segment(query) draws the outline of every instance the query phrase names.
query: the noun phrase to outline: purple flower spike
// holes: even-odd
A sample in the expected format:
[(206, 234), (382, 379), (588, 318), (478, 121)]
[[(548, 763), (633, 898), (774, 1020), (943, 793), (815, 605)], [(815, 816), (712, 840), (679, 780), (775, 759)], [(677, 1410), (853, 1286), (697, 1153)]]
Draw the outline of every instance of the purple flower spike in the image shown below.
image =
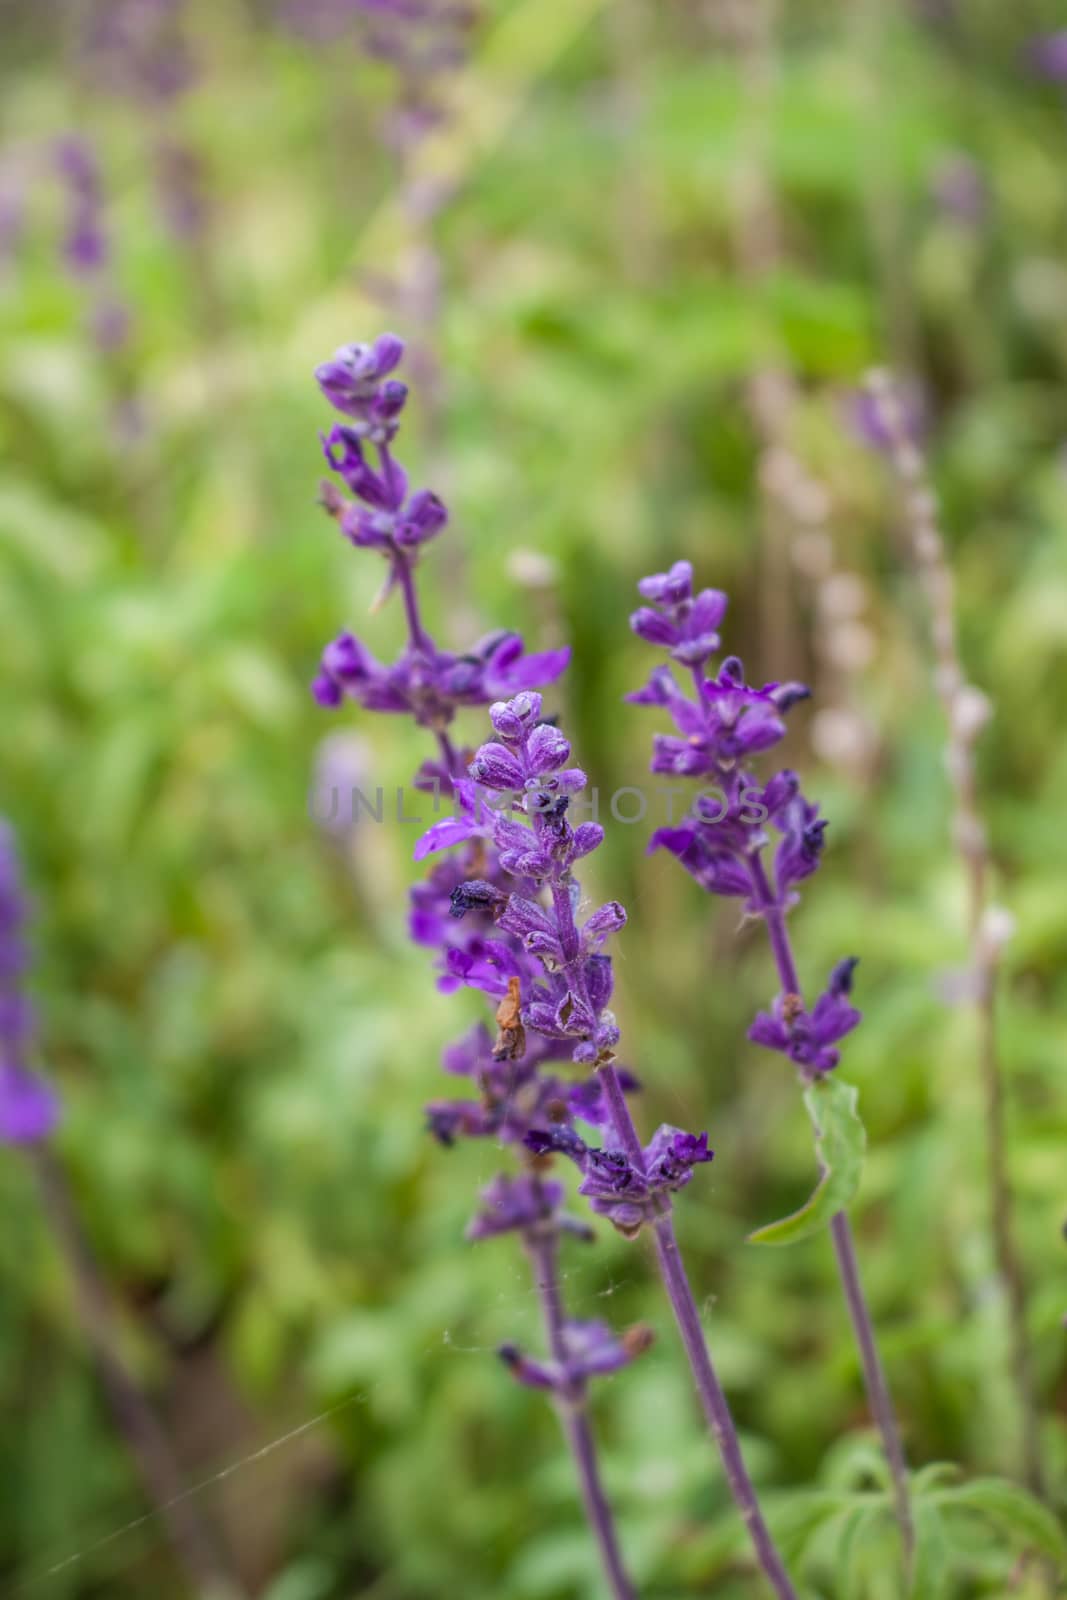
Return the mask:
[[(381, 665), (352, 633), (341, 633), (324, 651), (312, 693), (326, 707), (352, 699), (368, 710), (405, 714), (437, 740), (435, 757), (422, 763), (414, 780), (417, 791), (448, 797), (453, 815), (438, 817), (415, 845), (415, 860), (428, 860), (427, 876), (410, 892), (409, 935), (434, 952), (438, 990), (478, 989), (492, 1004), (495, 1031), (480, 1023), (444, 1051), (444, 1071), (464, 1080), (465, 1097), (436, 1099), (426, 1107), (427, 1128), (443, 1147), (476, 1138), (511, 1147), (522, 1163), (519, 1172), (495, 1177), (466, 1230), (470, 1241), (516, 1233), (530, 1259), (552, 1360), (537, 1361), (510, 1344), (499, 1352), (520, 1381), (578, 1404), (591, 1378), (616, 1370), (636, 1353), (601, 1325), (567, 1320), (557, 1258), (564, 1235), (591, 1240), (593, 1229), (560, 1211), (564, 1186), (547, 1175), (542, 1157), (563, 1148), (587, 1150), (572, 1126), (578, 1116), (615, 1134), (622, 1077), (606, 1095), (599, 1075), (579, 1087), (554, 1074), (553, 1063), (572, 1060), (597, 1070), (610, 1061), (620, 1033), (608, 1007), (612, 991), (611, 962), (600, 946), (626, 919), (614, 902), (591, 912), (580, 931), (574, 917), (580, 898), (570, 865), (599, 846), (604, 833), (595, 823), (571, 829), (567, 809), (587, 780), (570, 762), (570, 744), (544, 712), (540, 688), (556, 679), (570, 661), (567, 649), (527, 655), (520, 635), (499, 629), (458, 654), (439, 649), (421, 621), (416, 577), (420, 551), (447, 526), (443, 503), (427, 489), (409, 495), (407, 476), (389, 451), (407, 391), (392, 375), (402, 356), (401, 341), (387, 335), (370, 345), (346, 346), (316, 372), (329, 403), (346, 416), (324, 439), (327, 464), (347, 490), (330, 483), (321, 504), (353, 546), (376, 550), (389, 565), (385, 592), (402, 598), (408, 643), (395, 665)], [(488, 705), (493, 736), (474, 753), (453, 743), (451, 724), (462, 707)], [(585, 1486), (596, 1476), (587, 1420), (574, 1414), (566, 1424)]]
[(692, 597), (692, 564), (680, 560), (667, 572), (644, 579), (638, 584), (639, 593), (653, 604), (638, 610), (630, 617), (630, 626), (636, 634), (647, 642), (668, 649), (672, 658), (686, 666), (698, 669), (714, 653), (720, 642), (717, 630), (727, 609), (727, 597), (719, 591), (707, 589)]
[[(710, 779), (713, 785), (694, 797), (688, 813), (677, 824), (655, 831), (648, 849), (669, 851), (707, 893), (741, 900), (748, 914), (765, 918), (775, 931), (783, 928), (784, 915), (796, 902), (795, 886), (813, 874), (821, 862), (827, 822), (801, 792), (795, 773), (785, 768), (761, 785), (745, 763), (774, 746), (785, 735), (785, 715), (809, 693), (798, 683), (772, 683), (757, 689), (747, 684), (740, 659), (727, 656), (715, 678), (694, 674), (694, 692), (686, 693), (667, 665), (655, 668), (645, 688), (626, 697), (632, 702), (664, 709), (679, 733), (654, 735), (651, 771), (680, 778)], [(753, 1023), (749, 1038), (788, 1055), (808, 1078), (835, 1068), (840, 1055), (833, 1045), (859, 1022), (861, 1016), (846, 1001), (852, 965), (844, 963), (836, 971), (830, 987), (809, 1016), (799, 995), (787, 992)], [(687, 563), (678, 563), (669, 573), (641, 581), (640, 592), (662, 606), (673, 594), (685, 605), (693, 577)], [(636, 626), (636, 632), (674, 653), (672, 640), (660, 637), (659, 623)], [(773, 884), (763, 857), (773, 835), (771, 829), (782, 835), (774, 853)], [(798, 986), (790, 955), (781, 972), (788, 989)], [(777, 931), (777, 950), (784, 950), (787, 939)], [(718, 615), (725, 611), (725, 597), (716, 597)]]
[(856, 1027), (862, 1019), (862, 1013), (849, 1003), (853, 971), (857, 963), (856, 958), (848, 958), (834, 967), (827, 989), (820, 997), (809, 1015), (797, 995), (778, 996), (770, 1013), (759, 1013), (748, 1033), (750, 1041), (787, 1055), (800, 1069), (801, 1077), (807, 1082), (834, 1069), (840, 1060), (839, 1052), (832, 1047)]
[(50, 1136), (61, 1114), (58, 1100), (51, 1088), (28, 1069), (25, 1058), (32, 1041), (33, 1019), (31, 1008), (21, 989), (22, 976), (28, 963), (24, 935), (26, 911), (13, 835), (7, 825), (0, 819), (0, 1142), (15, 1144), (35, 1143)]
[[(421, 621), (413, 576), (422, 551), (448, 527), (448, 509), (434, 492), (423, 488), (409, 495), (408, 476), (391, 452), (408, 389), (391, 375), (403, 356), (403, 342), (393, 335), (382, 335), (372, 344), (345, 345), (315, 371), (322, 392), (349, 420), (334, 425), (322, 440), (326, 461), (352, 499), (331, 481), (323, 484), (322, 505), (348, 540), (358, 548), (374, 550), (386, 560), (390, 572), (384, 592), (402, 595), (408, 624), (409, 647), (393, 666), (379, 665), (354, 636), (346, 633), (327, 647), (311, 691), (324, 708), (335, 709), (348, 697), (371, 711), (411, 714), (420, 725), (442, 735), (460, 707), (490, 704), (555, 681), (566, 668), (571, 653), (566, 649), (527, 655), (520, 635), (501, 631), (486, 636), (461, 655), (438, 649)], [(458, 775), (448, 761), (442, 775), (448, 788)]]

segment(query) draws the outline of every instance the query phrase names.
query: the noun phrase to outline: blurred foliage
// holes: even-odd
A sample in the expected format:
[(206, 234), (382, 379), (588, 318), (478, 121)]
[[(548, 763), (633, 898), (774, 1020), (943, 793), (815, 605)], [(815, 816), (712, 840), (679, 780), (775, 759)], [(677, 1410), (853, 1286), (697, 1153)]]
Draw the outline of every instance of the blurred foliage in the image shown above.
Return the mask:
[[(166, 116), (207, 168), (210, 227), (193, 245), (167, 234), (146, 153), (159, 111), (102, 91), (80, 64), (73, 6), (7, 2), (0, 149), (22, 161), (74, 129), (97, 141), (129, 344), (108, 355), (88, 336), (86, 294), (59, 260), (60, 198), (47, 158), (35, 171), (24, 238), (0, 265), (0, 609), (5, 713), (0, 806), (18, 828), (33, 888), (42, 1056), (67, 1101), (59, 1144), (93, 1243), (122, 1301), (131, 1359), (165, 1415), (190, 1485), (242, 1463), (198, 1497), (223, 1528), (251, 1590), (272, 1600), (593, 1600), (599, 1586), (551, 1410), (497, 1370), (496, 1342), (539, 1339), (529, 1283), (507, 1240), (468, 1249), (461, 1230), (497, 1153), (432, 1149), (421, 1127), (442, 1047), (477, 1011), (475, 996), (442, 998), (404, 932), (412, 824), (328, 839), (307, 814), (318, 741), (335, 726), (305, 692), (321, 644), (349, 621), (385, 656), (400, 638), (393, 606), (367, 618), (381, 574), (315, 511), (323, 407), (309, 371), (335, 345), (405, 319), (374, 296), (414, 243), (381, 128), (392, 80), (351, 42), (311, 43), (251, 0), (188, 5), (200, 77)], [(985, 1205), (983, 1132), (971, 1017), (942, 1001), (947, 976), (965, 960), (963, 886), (950, 847), (939, 713), (930, 687), (927, 626), (879, 465), (849, 434), (844, 399), (870, 363), (893, 362), (919, 381), (958, 582), (964, 656), (997, 708), (981, 750), (1002, 898), (1018, 917), (1002, 1011), (1012, 1151), (1054, 1506), (1067, 1488), (1064, 1207), (1067, 902), (1061, 824), (1067, 702), (1067, 205), (1063, 93), (1026, 72), (1025, 41), (1058, 20), (1052, 4), (782, 1), (775, 69), (759, 94), (745, 77), (728, 3), (670, 7), (630, 0), (574, 8), (486, 4), (453, 123), (434, 146), (453, 189), (433, 228), (444, 280), (433, 341), (442, 406), (414, 402), (404, 457), (448, 497), (454, 528), (426, 562), (431, 626), (450, 643), (497, 624), (576, 647), (566, 704), (575, 747), (602, 794), (643, 780), (653, 720), (619, 702), (651, 663), (625, 626), (636, 578), (682, 555), (732, 596), (727, 639), (759, 675), (810, 677), (829, 706), (846, 696), (876, 742), (866, 774), (819, 758), (801, 718), (788, 752), (830, 815), (832, 847), (794, 922), (805, 981), (856, 953), (865, 1023), (846, 1048), (870, 1143), (854, 1216), (887, 1364), (914, 1464), (954, 1462), (922, 1477), (919, 1595), (953, 1600), (1047, 1593), (1033, 1549), (1055, 1558), (1057, 1528), (1008, 1487), (1019, 1451)], [(710, 1127), (718, 1159), (678, 1206), (680, 1228), (748, 1453), (786, 1547), (824, 1600), (893, 1600), (901, 1593), (883, 1486), (826, 1236), (781, 1251), (748, 1248), (747, 1234), (802, 1204), (814, 1182), (810, 1132), (787, 1068), (745, 1042), (746, 1024), (774, 987), (762, 941), (644, 846), (645, 827), (611, 827), (595, 885), (631, 907), (617, 968), (627, 1056), (646, 1084), (644, 1119)], [(0, 1162), (0, 1393), (0, 1560), (5, 1594), (163, 1597), (185, 1593), (98, 1393), (27, 1170), (12, 1152)], [(595, 1413), (608, 1482), (643, 1596), (759, 1594), (642, 1249), (607, 1231), (566, 1265), (571, 1305), (658, 1328), (654, 1353), (601, 1389)], [(793, 446), (830, 491), (835, 565), (864, 584), (862, 661), (826, 670), (820, 590), (786, 554), (767, 562), (746, 378), (785, 362), (800, 385)], [(780, 259), (754, 278), (742, 250), (745, 187), (762, 167), (779, 209)], [(361, 757), (377, 783), (402, 784), (425, 753), (413, 731), (366, 720)], [(938, 174), (963, 155), (987, 196), (973, 221), (938, 202)]]

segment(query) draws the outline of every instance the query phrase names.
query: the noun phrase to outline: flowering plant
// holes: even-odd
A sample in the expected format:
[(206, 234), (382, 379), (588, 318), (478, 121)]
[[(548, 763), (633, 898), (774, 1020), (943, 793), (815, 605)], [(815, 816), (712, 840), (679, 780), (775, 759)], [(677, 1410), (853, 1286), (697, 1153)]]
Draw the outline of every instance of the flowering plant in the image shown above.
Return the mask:
[(879, 1426), (893, 1481), (897, 1515), (908, 1561), (914, 1540), (906, 1460), (861, 1284), (847, 1209), (858, 1185), (865, 1138), (853, 1088), (831, 1077), (841, 1058), (836, 1045), (862, 1021), (850, 998), (857, 957), (847, 957), (834, 967), (825, 989), (810, 1009), (804, 999), (786, 920), (799, 898), (796, 886), (817, 872), (828, 824), (802, 792), (796, 773), (783, 768), (761, 785), (745, 763), (779, 743), (786, 733), (784, 714), (809, 695), (804, 685), (771, 683), (759, 688), (747, 684), (740, 659), (727, 657), (715, 678), (704, 671), (720, 642), (716, 629), (726, 612), (726, 595), (710, 589), (694, 594), (692, 564), (679, 560), (667, 572), (642, 579), (638, 592), (647, 603), (629, 619), (634, 633), (689, 669), (691, 693), (680, 686), (669, 664), (654, 668), (647, 686), (627, 696), (631, 702), (667, 710), (679, 733), (654, 736), (651, 770), (668, 776), (715, 778), (720, 801), (713, 813), (705, 795), (697, 795), (681, 825), (655, 831), (648, 848), (670, 852), (707, 893), (741, 900), (746, 915), (764, 922), (781, 984), (769, 1010), (758, 1013), (748, 1032), (751, 1041), (785, 1056), (795, 1065), (816, 1135), (821, 1171), (819, 1186), (807, 1204), (793, 1216), (754, 1234), (756, 1242), (783, 1245), (828, 1224), (860, 1353), (872, 1412)]
[[(701, 1402), (761, 1567), (780, 1600), (796, 1597), (747, 1473), (724, 1393), (711, 1362), (672, 1224), (672, 1198), (711, 1157), (707, 1137), (663, 1125), (646, 1145), (639, 1136), (626, 1099), (637, 1083), (615, 1060), (620, 1030), (610, 1007), (614, 973), (604, 942), (626, 925), (626, 911), (613, 900), (586, 913), (575, 867), (604, 840), (598, 823), (571, 824), (567, 811), (587, 781), (562, 730), (545, 715), (541, 688), (557, 679), (569, 662), (567, 650), (528, 656), (518, 635), (494, 634), (461, 656), (439, 648), (423, 624), (414, 575), (423, 547), (443, 531), (448, 514), (427, 490), (410, 495), (407, 476), (391, 454), (408, 389), (393, 376), (404, 350), (400, 339), (385, 334), (373, 343), (343, 347), (315, 373), (325, 397), (347, 418), (323, 439), (327, 462), (353, 498), (328, 483), (322, 502), (352, 544), (377, 551), (387, 561), (386, 593), (400, 592), (407, 622), (407, 646), (394, 666), (381, 666), (350, 632), (327, 645), (312, 691), (321, 705), (334, 708), (350, 697), (369, 710), (407, 714), (435, 736), (437, 751), (415, 780), (455, 798), (455, 814), (436, 823), (418, 844), (416, 859), (453, 849), (412, 896), (411, 933), (417, 942), (436, 948), (440, 987), (482, 990), (495, 1005), (496, 1037), (479, 1025), (445, 1053), (445, 1069), (473, 1080), (479, 1098), (435, 1102), (427, 1109), (430, 1128), (444, 1145), (461, 1136), (494, 1138), (519, 1150), (524, 1164), (518, 1176), (500, 1175), (487, 1189), (467, 1235), (475, 1240), (516, 1231), (530, 1256), (543, 1310), (551, 1360), (537, 1361), (508, 1344), (499, 1352), (518, 1380), (554, 1394), (575, 1461), (587, 1512), (613, 1594), (632, 1595), (602, 1489), (584, 1402), (589, 1378), (617, 1370), (647, 1345), (643, 1329), (617, 1339), (602, 1325), (566, 1316), (556, 1264), (561, 1236), (582, 1229), (561, 1212), (562, 1185), (544, 1176), (546, 1161), (559, 1152), (577, 1163), (591, 1208), (629, 1237), (648, 1227)], [(450, 729), (460, 707), (488, 704), (493, 736), (471, 754), (455, 747)], [(603, 1143), (591, 1144), (576, 1130), (578, 1121), (602, 1129)], [(561, 1075), (567, 1063), (587, 1074), (576, 1086)]]

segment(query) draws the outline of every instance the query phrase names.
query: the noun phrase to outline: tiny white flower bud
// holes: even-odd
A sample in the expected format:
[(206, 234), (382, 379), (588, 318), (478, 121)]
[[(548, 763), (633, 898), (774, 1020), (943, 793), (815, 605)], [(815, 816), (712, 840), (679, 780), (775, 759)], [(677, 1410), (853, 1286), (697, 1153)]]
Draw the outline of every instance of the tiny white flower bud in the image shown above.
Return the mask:
[(991, 904), (984, 909), (979, 928), (979, 935), (984, 945), (992, 952), (998, 954), (1013, 936), (1017, 927), (1016, 918), (1007, 908), (999, 905)]
[(860, 622), (848, 622), (829, 631), (826, 640), (827, 654), (836, 666), (846, 672), (859, 672), (869, 665), (876, 652), (876, 641), (872, 631)]
[(983, 692), (972, 685), (962, 684), (953, 698), (951, 712), (953, 730), (959, 738), (967, 742), (972, 742), (990, 720), (993, 710), (992, 702)]
[(855, 618), (865, 609), (867, 598), (867, 589), (862, 579), (856, 573), (839, 572), (831, 575), (820, 585), (817, 598), (820, 610), (828, 619), (845, 620)]

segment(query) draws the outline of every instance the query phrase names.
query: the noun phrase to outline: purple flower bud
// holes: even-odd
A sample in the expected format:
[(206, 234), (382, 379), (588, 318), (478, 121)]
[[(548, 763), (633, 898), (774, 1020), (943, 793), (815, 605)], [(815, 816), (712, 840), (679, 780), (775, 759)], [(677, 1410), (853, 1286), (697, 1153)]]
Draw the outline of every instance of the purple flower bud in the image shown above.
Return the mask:
[(591, 1005), (599, 1015), (611, 1001), (614, 983), (613, 974), (613, 965), (610, 957), (602, 954), (593, 954), (585, 961), (584, 972)]
[(513, 893), (508, 899), (507, 904), (499, 919), (500, 928), (524, 940), (535, 933), (556, 937), (556, 930), (554, 921), (548, 912), (535, 902)]
[(590, 822), (581, 824), (574, 832), (571, 848), (571, 860), (576, 861), (595, 851), (602, 844), (604, 837), (604, 830), (602, 826), (596, 823)]
[(324, 672), (320, 672), (312, 681), (311, 690), (313, 696), (319, 705), (326, 709), (334, 709), (340, 705), (344, 697), (343, 690), (340, 684)]
[(637, 587), (642, 598), (657, 604), (675, 605), (691, 597), (693, 572), (692, 564), (683, 560), (674, 563), (669, 572), (653, 575), (640, 580)]
[(626, 924), (627, 916), (625, 909), (619, 902), (611, 901), (601, 906), (587, 919), (582, 930), (583, 938), (590, 945), (598, 944), (602, 939), (618, 931)]
[(341, 476), (351, 491), (368, 506), (378, 510), (390, 510), (394, 503), (394, 495), (382, 476), (371, 468), (365, 460), (362, 441), (355, 429), (343, 424), (337, 424), (323, 440), (323, 451), (329, 466)]
[(835, 998), (849, 995), (851, 991), (854, 971), (859, 962), (859, 957), (848, 957), (836, 964), (831, 973), (828, 985), (828, 993)]
[(387, 422), (399, 416), (406, 403), (409, 391), (407, 385), (398, 380), (388, 380), (381, 387), (377, 394), (375, 403), (377, 415)]
[(419, 491), (409, 502), (398, 523), (396, 536), (399, 544), (410, 546), (425, 543), (437, 535), (447, 524), (448, 514), (444, 505), (436, 495), (429, 491)]
[(357, 343), (340, 347), (329, 360), (315, 369), (315, 376), (325, 396), (336, 409), (347, 415), (360, 418), (365, 417), (383, 379), (399, 364), (404, 352), (404, 342), (392, 334), (383, 334), (371, 345)]
[(524, 729), (522, 721), (511, 708), (510, 704), (503, 702), (497, 702), (490, 706), (489, 713), (492, 726), (501, 739), (509, 743), (519, 743), (523, 737)]
[(670, 648), (676, 642), (677, 632), (669, 618), (650, 608), (640, 608), (629, 617), (631, 630), (647, 643)]
[(522, 789), (525, 775), (517, 757), (502, 744), (490, 742), (481, 746), (468, 769), (471, 778), (480, 786), (498, 792), (517, 792)]
[(571, 754), (571, 745), (559, 729), (549, 724), (541, 724), (533, 729), (527, 744), (527, 769), (532, 776), (541, 776), (564, 766)]
[(779, 712), (784, 713), (791, 709), (794, 705), (811, 697), (811, 691), (807, 686), (799, 683), (792, 682), (775, 686), (770, 691), (770, 699)]

